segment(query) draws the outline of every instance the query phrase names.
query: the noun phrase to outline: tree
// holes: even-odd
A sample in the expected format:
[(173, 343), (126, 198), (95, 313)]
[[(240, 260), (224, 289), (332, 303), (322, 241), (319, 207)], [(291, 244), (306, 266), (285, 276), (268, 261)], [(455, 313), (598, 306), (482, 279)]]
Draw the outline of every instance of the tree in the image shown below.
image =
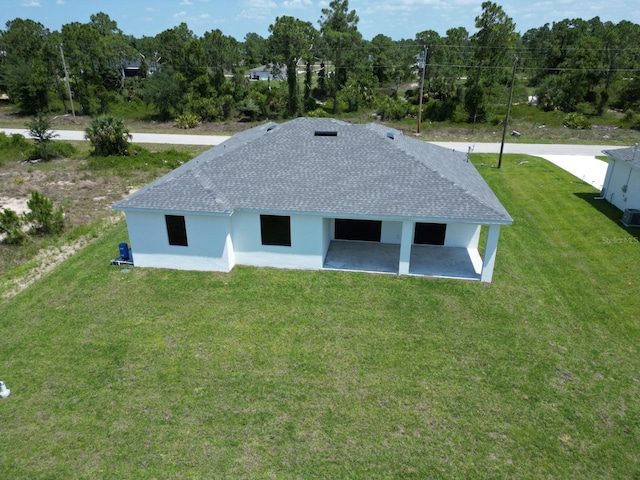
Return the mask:
[(239, 42), (234, 38), (230, 36), (225, 36), (221, 30), (217, 29), (205, 33), (201, 41), (204, 52), (205, 65), (214, 72), (219, 73), (234, 72), (242, 61), (242, 55)]
[(85, 131), (85, 138), (91, 142), (94, 148), (93, 154), (99, 156), (119, 155), (120, 156), (128, 155), (129, 140), (132, 138), (122, 119), (116, 118), (110, 115), (104, 115), (93, 119)]
[(49, 160), (49, 146), (53, 139), (58, 136), (51, 128), (52, 126), (51, 120), (40, 111), (31, 121), (26, 124), (30, 135), (33, 138), (36, 145), (36, 155), (42, 158), (45, 162)]
[(29, 20), (17, 19), (7, 22), (7, 29), (2, 35), (2, 48), (4, 52), (3, 82), (10, 99), (17, 104), (24, 113), (33, 114), (40, 110), (45, 110), (49, 108), (49, 92), (53, 79), (44, 60), (43, 51), (49, 32), (42, 24)]
[(184, 113), (186, 102), (187, 104), (186, 96), (188, 88), (186, 80), (183, 75), (177, 72), (168, 64), (145, 80), (143, 91), (143, 97), (147, 103), (152, 103), (156, 107), (163, 118), (170, 118)]
[(332, 77), (333, 113), (337, 115), (338, 107), (338, 93), (341, 88), (346, 85), (349, 74), (350, 65), (356, 65), (362, 38), (357, 29), (359, 19), (355, 10), (349, 11), (348, 0), (332, 0), (327, 8), (322, 9), (322, 15), (319, 21), (325, 55), (333, 61), (334, 69)]
[(305, 22), (289, 16), (276, 17), (275, 23), (269, 26), (270, 36), (268, 41), (270, 56), (277, 64), (286, 66), (287, 72), (288, 98), (288, 115), (293, 116), (299, 113), (300, 105), (297, 77), (298, 62), (305, 56), (309, 56), (309, 51), (313, 47), (317, 32), (310, 22)]
[(244, 42), (242, 46), (243, 56), (245, 66), (251, 68), (267, 63), (266, 55), (267, 51), (267, 40), (256, 33), (249, 33), (245, 35)]
[(475, 86), (479, 85), (482, 78), (488, 86), (492, 86), (506, 74), (512, 53), (520, 37), (515, 31), (515, 23), (503, 10), (500, 6), (489, 1), (484, 1), (482, 5), (482, 14), (475, 18), (475, 25), (479, 30), (470, 38), (474, 49), (473, 59), (474, 63), (473, 69), (470, 74), (471, 84)]
[(373, 73), (377, 78), (379, 84), (383, 85), (395, 81), (399, 74), (396, 67), (396, 63), (394, 60), (397, 55), (397, 48), (396, 44), (390, 37), (380, 34), (374, 37), (368, 46), (369, 54), (373, 62)]
[(24, 214), (25, 221), (31, 224), (31, 232), (36, 234), (45, 235), (51, 235), (59, 233), (64, 229), (64, 215), (61, 207), (54, 209), (52, 201), (37, 191), (33, 191), (31, 196), (27, 203), (27, 205), (30, 211)]

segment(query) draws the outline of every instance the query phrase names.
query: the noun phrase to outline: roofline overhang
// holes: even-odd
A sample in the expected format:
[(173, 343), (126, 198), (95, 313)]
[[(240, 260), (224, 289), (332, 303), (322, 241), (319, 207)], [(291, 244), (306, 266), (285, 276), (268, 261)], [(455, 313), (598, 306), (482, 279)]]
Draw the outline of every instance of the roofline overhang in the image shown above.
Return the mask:
[(205, 212), (189, 210), (178, 210), (158, 209), (154, 209), (135, 207), (120, 207), (112, 206), (111, 208), (116, 211), (146, 213), (169, 215), (195, 215), (206, 216), (229, 217), (234, 213), (233, 211), (229, 212)]
[(229, 212), (206, 212), (183, 210), (174, 210), (120, 207), (111, 206), (111, 208), (116, 211), (145, 213), (169, 215), (192, 215), (226, 217), (231, 217), (235, 212), (244, 213), (291, 216), (295, 215), (316, 216), (325, 218), (344, 219), (367, 220), (396, 221), (411, 221), (423, 223), (456, 223), (490, 225), (510, 225), (514, 223), (512, 218), (501, 220), (477, 218), (477, 219), (446, 217), (421, 217), (401, 215), (352, 214), (337, 212), (317, 212), (282, 210), (277, 210), (239, 209)]
[[(633, 162), (620, 157), (615, 154), (616, 150), (603, 150), (602, 152), (608, 157), (610, 162), (621, 162), (635, 169), (640, 169), (640, 165), (634, 164)], [(640, 160), (640, 153), (638, 156), (638, 160)], [(621, 150), (627, 150), (625, 149), (618, 149)]]

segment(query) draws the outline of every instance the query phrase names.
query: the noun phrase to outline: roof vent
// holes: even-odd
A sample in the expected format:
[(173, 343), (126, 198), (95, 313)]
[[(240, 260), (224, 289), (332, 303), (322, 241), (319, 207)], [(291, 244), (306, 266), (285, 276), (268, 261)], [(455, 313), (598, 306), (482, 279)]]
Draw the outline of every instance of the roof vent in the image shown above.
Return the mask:
[(322, 131), (316, 130), (314, 133), (315, 136), (327, 136), (334, 137), (338, 135), (338, 132), (336, 131)]
[(395, 138), (395, 136), (393, 132), (387, 132), (386, 135), (386, 137), (392, 140), (396, 139)]
[(271, 125), (273, 126), (269, 126), (266, 131), (269, 132), (273, 130), (278, 126), (276, 125)]

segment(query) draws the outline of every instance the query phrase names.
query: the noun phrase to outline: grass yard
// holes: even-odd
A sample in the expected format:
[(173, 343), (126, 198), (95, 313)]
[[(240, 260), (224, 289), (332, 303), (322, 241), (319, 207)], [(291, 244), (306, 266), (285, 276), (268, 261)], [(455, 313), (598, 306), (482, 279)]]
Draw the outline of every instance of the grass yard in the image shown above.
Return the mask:
[[(640, 478), (640, 372), (638, 299), (640, 295), (639, 230), (626, 230), (618, 223), (621, 213), (607, 203), (592, 200), (597, 191), (542, 159), (508, 155), (501, 170), (480, 166), (480, 170), (516, 221), (512, 227), (503, 227), (493, 284), (356, 273), (286, 271), (237, 267), (230, 275), (131, 268), (130, 273), (108, 264), (126, 234), (124, 222), (17, 296), (0, 301), (0, 375), (13, 394), (0, 402), (0, 477), (15, 479), (64, 478), (545, 478)], [(496, 164), (495, 156), (474, 155), (474, 163)]]

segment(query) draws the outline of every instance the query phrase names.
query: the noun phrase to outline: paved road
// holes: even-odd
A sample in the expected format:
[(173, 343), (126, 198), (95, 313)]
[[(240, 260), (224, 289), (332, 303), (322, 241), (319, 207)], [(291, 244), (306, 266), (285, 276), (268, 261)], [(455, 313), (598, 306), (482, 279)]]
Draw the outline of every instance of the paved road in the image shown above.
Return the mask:
[[(539, 144), (505, 143), (504, 153), (515, 153), (537, 155), (572, 155), (593, 156), (602, 155), (602, 150), (620, 148), (615, 146), (597, 145), (561, 145)], [(133, 133), (133, 143), (176, 144), (214, 146), (219, 144), (230, 137), (222, 135), (165, 134)], [(499, 153), (500, 143), (450, 142), (432, 142), (442, 146), (466, 153), (471, 148), (474, 153)], [(57, 130), (57, 140), (73, 140), (80, 141), (84, 140), (84, 131)], [(8, 135), (18, 133), (28, 137), (28, 132), (23, 129), (0, 129)]]
[[(160, 134), (138, 133), (132, 133), (132, 142), (141, 144), (146, 143), (162, 144), (185, 145), (195, 145), (214, 146), (219, 144), (230, 137), (221, 135), (203, 135), (181, 134)], [(83, 131), (59, 130), (55, 130), (56, 135), (55, 140), (77, 141), (81, 141), (85, 140)], [(8, 135), (19, 134), (29, 138), (28, 131), (23, 129), (4, 129), (0, 128), (0, 132), (4, 132)]]
[[(504, 153), (528, 154), (542, 157), (596, 188), (601, 189), (606, 173), (607, 163), (599, 160), (594, 157), (601, 155), (603, 150), (619, 148), (615, 146), (597, 145), (570, 145), (505, 143)], [(218, 145), (230, 137), (221, 135), (165, 134), (133, 133), (132, 143), (176, 144), (210, 146)], [(438, 145), (465, 153), (469, 151), (476, 153), (500, 153), (500, 143), (448, 142), (432, 142)], [(84, 140), (84, 132), (80, 131), (58, 130), (56, 139), (80, 141)], [(19, 129), (0, 129), (8, 135), (18, 133), (28, 137), (28, 131)]]

